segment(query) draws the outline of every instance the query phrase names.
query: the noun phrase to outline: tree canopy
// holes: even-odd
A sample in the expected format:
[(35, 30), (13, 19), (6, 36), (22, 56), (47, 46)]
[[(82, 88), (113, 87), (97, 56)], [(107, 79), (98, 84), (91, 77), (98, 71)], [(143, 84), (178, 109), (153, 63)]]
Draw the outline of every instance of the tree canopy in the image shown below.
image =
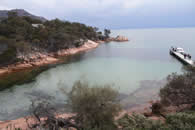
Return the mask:
[[(98, 28), (94, 27), (88, 26), (84, 24), (74, 22), (62, 21), (58, 19), (50, 20), (52, 21), (47, 21), (43, 23), (42, 21), (25, 16), (24, 17), (20, 17), (14, 12), (10, 12), (7, 19), (2, 20), (0, 23), (0, 46), (1, 48), (1, 44), (6, 44), (8, 48), (14, 48), (16, 53), (11, 53), (9, 54), (10, 56), (6, 58), (8, 61), (13, 58), (16, 57), (17, 53), (26, 53), (22, 51), (31, 52), (22, 47), (31, 48), (32, 51), (34, 47), (40, 49), (38, 50), (43, 50), (49, 52), (55, 52), (61, 49), (65, 49), (82, 46), (84, 42), (87, 39), (96, 41), (97, 40), (103, 40), (108, 37), (108, 33), (107, 32), (105, 36), (98, 32)], [(4, 53), (8, 53), (11, 51), (6, 51), (8, 52), (4, 52)], [(5, 59), (1, 60), (0, 58), (1, 61), (6, 61)], [(6, 55), (8, 54), (4, 54), (2, 55)], [(0, 57), (2, 57), (1, 54)], [(34, 24), (35, 26), (32, 25)]]

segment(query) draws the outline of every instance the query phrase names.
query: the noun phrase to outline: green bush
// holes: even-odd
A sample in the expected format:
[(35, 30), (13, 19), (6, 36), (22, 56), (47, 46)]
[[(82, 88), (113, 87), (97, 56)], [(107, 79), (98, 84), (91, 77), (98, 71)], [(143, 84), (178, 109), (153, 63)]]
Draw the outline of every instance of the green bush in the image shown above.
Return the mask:
[(17, 61), (16, 56), (16, 49), (14, 48), (9, 48), (1, 54), (0, 55), (0, 65), (6, 65), (14, 62)]
[[(97, 32), (98, 30), (99, 29), (89, 26), (84, 25), (86, 24), (77, 23), (73, 23), (66, 21), (65, 22), (58, 19), (47, 21), (44, 23), (38, 20), (30, 18), (31, 17), (22, 17), (16, 16), (18, 15), (14, 13), (10, 13), (7, 19), (3, 19), (0, 23), (0, 44), (7, 44), (8, 47), (16, 47), (15, 49), (21, 53), (25, 53), (25, 50), (28, 54), (29, 50), (28, 47), (32, 47), (39, 48), (38, 50), (44, 50), (48, 52), (56, 52), (61, 49), (66, 49), (76, 47), (78, 47), (84, 43), (78, 43), (78, 41), (85, 41), (86, 39), (93, 40), (99, 40), (103, 38), (105, 38), (105, 36)], [(33, 27), (32, 24), (42, 24), (41, 26), (37, 27)], [(110, 32), (111, 31), (107, 30), (108, 34), (106, 32), (107, 38), (110, 33)], [(1, 63), (5, 62), (5, 60), (0, 60), (2, 61)], [(5, 54), (10, 53), (10, 50)]]
[(126, 115), (123, 116), (123, 117), (118, 120), (118, 124), (121, 129), (124, 130), (157, 130), (163, 128), (163, 123), (159, 121), (155, 121), (147, 119), (145, 116), (137, 114), (133, 114), (130, 116), (126, 114)]
[(191, 130), (195, 130), (195, 113), (193, 112), (191, 113), (180, 113), (172, 114), (167, 116), (165, 124), (166, 124), (165, 126), (173, 130), (186, 130), (184, 129), (188, 130), (187, 129)]
[(115, 121), (114, 117), (117, 116), (120, 110), (120, 105), (118, 100), (118, 92), (110, 87), (111, 86), (102, 86), (104, 87), (99, 86), (95, 86), (89, 87), (90, 86), (86, 83), (77, 82), (73, 87), (72, 90), (68, 96), (69, 106), (70, 104), (73, 113), (76, 113), (76, 117), (77, 117), (75, 121), (81, 128), (91, 130), (91, 129), (98, 130), (104, 130), (113, 129), (111, 130), (117, 129), (117, 127), (114, 122), (116, 122)]
[(187, 71), (183, 74), (179, 74), (173, 73), (173, 74), (168, 76), (167, 79), (167, 83), (165, 87), (160, 90), (160, 93), (161, 103), (165, 105), (175, 105), (190, 104), (194, 105), (195, 103), (195, 95), (194, 97), (195, 91), (195, 72), (193, 68), (190, 68), (192, 69)]
[(122, 130), (195, 130), (195, 113), (193, 112), (191, 113), (178, 113), (167, 115), (165, 121), (159, 121), (148, 119), (142, 115), (138, 115), (134, 114), (130, 116), (128, 115), (123, 116), (122, 118), (118, 120), (118, 123)]

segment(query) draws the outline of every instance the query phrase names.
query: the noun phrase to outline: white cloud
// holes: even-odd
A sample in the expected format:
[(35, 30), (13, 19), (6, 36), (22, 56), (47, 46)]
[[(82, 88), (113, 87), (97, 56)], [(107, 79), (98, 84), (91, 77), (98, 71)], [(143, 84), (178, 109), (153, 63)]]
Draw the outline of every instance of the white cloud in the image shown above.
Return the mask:
[(0, 4), (0, 10), (10, 10), (11, 8), (5, 6), (1, 6)]
[[(56, 5), (56, 0), (31, 0), (32, 4), (33, 6), (34, 4), (40, 7), (42, 7), (46, 6), (48, 8), (55, 7)], [(30, 0), (29, 0), (29, 1), (30, 1)]]
[[(78, 13), (83, 12), (98, 13), (96, 12), (109, 11), (104, 13), (107, 13), (112, 12), (112, 10), (116, 10), (117, 8), (117, 11), (123, 13), (123, 11), (127, 11), (130, 12), (136, 9), (147, 8), (154, 8), (163, 9), (163, 8), (171, 10), (177, 8), (181, 8), (192, 5), (193, 3), (195, 7), (195, 2), (192, 1), (194, 0), (162, 0), (113, 0), (1, 0), (0, 3), (0, 8), (2, 9), (17, 8), (26, 8), (40, 10), (47, 9), (45, 10), (54, 9), (52, 10), (58, 12), (62, 11), (66, 14), (70, 13), (71, 12), (77, 12), (78, 10)], [(112, 9), (111, 10), (111, 11), (108, 10)]]
[(139, 17), (144, 17), (167, 16), (179, 16), (184, 14), (188, 15), (190, 13), (195, 15), (195, 0), (0, 0), (0, 9), (7, 9), (22, 8), (34, 14), (39, 15), (46, 17), (50, 19), (53, 18), (57, 18), (80, 21), (91, 23), (98, 20), (108, 20), (109, 22), (113, 22), (113, 18), (128, 17), (134, 18)]

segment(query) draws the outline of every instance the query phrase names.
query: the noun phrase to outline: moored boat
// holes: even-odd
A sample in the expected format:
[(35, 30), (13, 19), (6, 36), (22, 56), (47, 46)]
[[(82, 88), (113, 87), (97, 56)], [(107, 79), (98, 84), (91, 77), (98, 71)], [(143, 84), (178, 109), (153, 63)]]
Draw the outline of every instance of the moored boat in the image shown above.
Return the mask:
[(194, 66), (194, 61), (192, 59), (191, 55), (186, 53), (183, 48), (177, 47), (171, 47), (170, 52), (170, 54), (174, 56), (178, 59), (184, 63), (188, 65), (190, 65)]

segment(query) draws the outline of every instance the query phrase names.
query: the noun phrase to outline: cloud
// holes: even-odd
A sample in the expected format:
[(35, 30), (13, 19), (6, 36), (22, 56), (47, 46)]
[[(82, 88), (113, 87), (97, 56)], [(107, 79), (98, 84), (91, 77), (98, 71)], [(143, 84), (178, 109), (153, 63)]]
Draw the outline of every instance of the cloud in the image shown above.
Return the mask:
[(30, 4), (31, 2), (32, 4), (33, 5), (41, 7), (45, 7), (46, 6), (48, 8), (55, 7), (56, 5), (56, 0), (30, 0), (32, 1), (29, 0)]
[(0, 5), (0, 10), (10, 10), (11, 8), (4, 6)]
[(185, 16), (188, 17), (195, 17), (195, 0), (18, 0), (20, 1), (12, 0), (0, 0), (0, 9), (7, 9), (22, 8), (32, 13), (46, 17), (50, 19), (57, 18), (64, 19), (72, 21), (78, 21), (93, 25), (96, 24), (100, 26), (108, 26), (116, 22), (121, 25), (122, 24), (133, 23), (130, 21), (135, 21), (133, 24), (140, 22), (139, 20), (145, 18), (142, 22), (153, 23), (152, 21), (157, 17), (161, 18), (160, 17), (168, 19), (173, 20), (173, 18), (178, 19)]

